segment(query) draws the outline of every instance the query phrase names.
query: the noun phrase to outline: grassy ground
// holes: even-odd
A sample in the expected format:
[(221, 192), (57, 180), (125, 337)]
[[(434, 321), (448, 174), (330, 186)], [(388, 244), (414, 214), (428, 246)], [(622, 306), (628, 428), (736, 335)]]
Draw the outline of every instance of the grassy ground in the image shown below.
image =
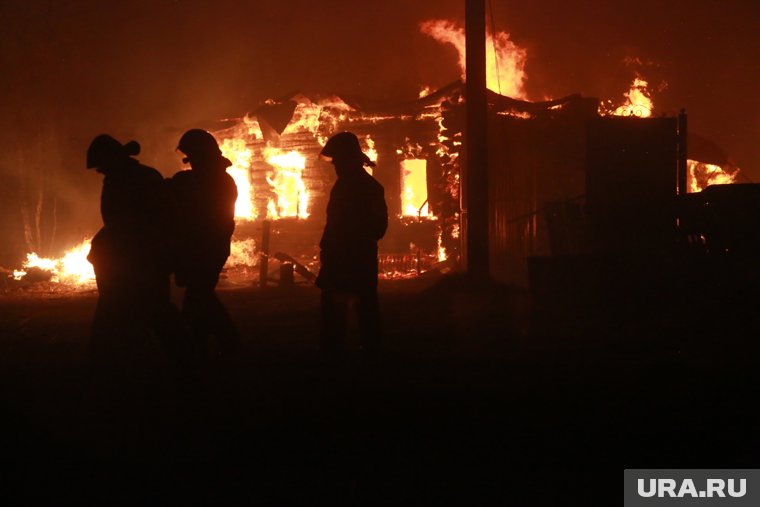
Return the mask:
[(579, 302), (538, 307), (526, 291), (499, 285), (476, 286), (457, 276), (433, 276), (381, 284), (381, 301), (386, 327), (385, 352), (375, 360), (362, 357), (354, 341), (346, 357), (325, 360), (315, 348), (319, 291), (313, 287), (229, 288), (219, 291), (244, 336), (243, 350), (236, 359), (212, 362), (202, 374), (191, 380), (172, 375), (156, 346), (146, 345), (145, 361), (121, 376), (92, 371), (86, 357), (86, 337), (96, 298), (94, 293), (46, 296), (11, 293), (0, 301), (0, 394), (4, 462), (13, 466), (1, 493), (29, 503), (40, 498), (55, 504), (93, 502), (105, 505), (238, 503), (334, 505), (484, 504), (489, 505), (619, 505), (624, 468), (756, 468), (760, 448), (752, 404), (757, 392), (755, 335), (750, 324), (726, 326), (723, 318), (673, 317), (623, 303), (623, 309)]

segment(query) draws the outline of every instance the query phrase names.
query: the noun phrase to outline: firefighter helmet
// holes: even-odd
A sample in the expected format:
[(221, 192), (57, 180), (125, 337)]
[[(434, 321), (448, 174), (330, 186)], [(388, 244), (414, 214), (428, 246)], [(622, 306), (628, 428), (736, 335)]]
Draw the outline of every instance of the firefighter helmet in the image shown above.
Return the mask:
[(110, 135), (102, 134), (93, 139), (87, 150), (87, 156), (86, 165), (88, 169), (96, 168), (100, 168), (139, 154), (140, 150), (140, 145), (135, 141), (131, 141), (123, 145)]
[(190, 158), (198, 158), (222, 155), (217, 142), (213, 135), (206, 131), (201, 129), (190, 129), (183, 134), (178, 143), (177, 149), (187, 156), (182, 162), (186, 162)]
[(337, 159), (350, 160), (357, 160), (367, 165), (373, 166), (375, 165), (362, 150), (358, 139), (356, 135), (348, 131), (344, 131), (334, 135), (329, 139), (321, 151), (320, 156), (333, 160)]

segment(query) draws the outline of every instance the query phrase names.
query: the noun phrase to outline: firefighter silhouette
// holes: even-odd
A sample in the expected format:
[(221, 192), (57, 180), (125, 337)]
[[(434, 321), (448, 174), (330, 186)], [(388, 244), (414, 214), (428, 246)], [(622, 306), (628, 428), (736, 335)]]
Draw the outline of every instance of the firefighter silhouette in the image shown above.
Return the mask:
[(181, 136), (177, 149), (185, 155), (182, 162), (190, 164), (191, 170), (178, 172), (170, 179), (169, 183), (174, 209), (175, 262), (174, 266), (175, 280), (178, 286), (186, 288), (181, 313), (192, 330), (193, 342), (192, 347), (200, 357), (205, 357), (210, 338), (214, 338), (219, 354), (230, 354), (240, 346), (238, 333), (227, 311), (218, 298), (215, 290), (221, 272), (230, 253), (230, 241), (235, 226), (234, 213), (237, 190), (234, 180), (225, 170), (232, 163), (222, 156), (216, 140), (210, 133), (200, 129), (190, 129)]
[(341, 132), (330, 138), (320, 153), (321, 158), (331, 161), (335, 168), (337, 179), (331, 191), (327, 209), (327, 220), (320, 243), (320, 271), (316, 281), (317, 286), (322, 289), (320, 339), (323, 350), (330, 351), (341, 348), (345, 343), (349, 307), (354, 304), (363, 348), (374, 351), (380, 343), (382, 333), (377, 291), (378, 268), (377, 243), (384, 235), (388, 224), (387, 210), (383, 187), (365, 170), (364, 165), (375, 166), (363, 152), (356, 136), (349, 132)]
[(87, 167), (104, 175), (101, 202), (102, 227), (93, 239), (88, 259), (93, 264), (99, 295), (92, 328), (92, 349), (97, 359), (123, 361), (135, 358), (145, 351), (143, 347), (151, 335), (159, 339), (169, 354), (174, 355), (183, 330), (178, 311), (170, 299), (170, 267), (166, 231), (168, 211), (164, 179), (157, 170), (140, 164), (133, 156), (139, 155), (140, 147), (135, 140), (123, 145), (111, 136), (103, 134), (96, 137), (87, 150)]

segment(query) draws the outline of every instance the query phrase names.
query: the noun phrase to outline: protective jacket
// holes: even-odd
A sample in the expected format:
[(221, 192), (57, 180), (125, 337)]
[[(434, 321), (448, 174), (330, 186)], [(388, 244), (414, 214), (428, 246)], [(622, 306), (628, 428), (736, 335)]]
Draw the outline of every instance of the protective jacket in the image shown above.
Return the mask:
[(388, 222), (387, 211), (383, 187), (365, 171), (360, 161), (347, 167), (336, 167), (338, 178), (331, 191), (327, 209), (327, 220), (320, 243), (321, 268), (316, 284), (324, 289), (359, 291), (376, 287), (378, 274), (377, 243), (385, 234)]
[(172, 177), (169, 183), (174, 208), (173, 231), (175, 238), (175, 271), (177, 283), (185, 286), (187, 277), (195, 273), (220, 272), (230, 253), (230, 241), (235, 226), (234, 217), (237, 188), (233, 179), (226, 171), (229, 162), (222, 157), (213, 167), (179, 172)]

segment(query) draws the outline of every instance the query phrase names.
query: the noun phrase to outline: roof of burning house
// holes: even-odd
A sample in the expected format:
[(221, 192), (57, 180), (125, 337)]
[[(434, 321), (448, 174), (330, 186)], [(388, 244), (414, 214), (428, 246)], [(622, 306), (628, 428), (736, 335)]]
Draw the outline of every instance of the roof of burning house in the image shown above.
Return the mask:
[[(462, 80), (457, 80), (431, 93), (410, 101), (391, 103), (381, 100), (341, 95), (315, 93), (296, 90), (273, 99), (269, 99), (247, 115), (257, 118), (260, 124), (270, 127), (280, 135), (291, 121), (298, 104), (327, 104), (323, 107), (339, 107), (358, 115), (380, 117), (414, 116), (447, 102), (451, 105), (461, 103), (465, 85)], [(587, 112), (595, 112), (598, 106), (598, 98), (583, 97), (577, 93), (553, 100), (533, 102), (511, 98), (488, 90), (488, 104), (494, 112), (527, 118), (541, 115), (561, 109), (583, 110)], [(239, 122), (240, 118), (232, 118), (215, 122), (214, 131), (222, 130)]]

